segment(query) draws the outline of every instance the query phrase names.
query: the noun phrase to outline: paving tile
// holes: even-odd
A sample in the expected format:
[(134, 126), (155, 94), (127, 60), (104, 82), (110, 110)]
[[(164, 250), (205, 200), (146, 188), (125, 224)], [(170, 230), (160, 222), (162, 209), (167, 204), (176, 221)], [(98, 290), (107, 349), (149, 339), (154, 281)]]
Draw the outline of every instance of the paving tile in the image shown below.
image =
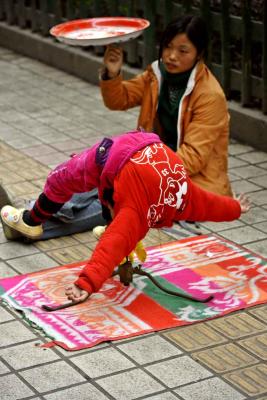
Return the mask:
[(187, 400), (191, 400), (195, 399), (200, 400), (240, 400), (245, 399), (245, 396), (238, 392), (229, 385), (220, 379), (216, 377), (210, 378), (197, 383), (190, 384), (176, 390), (175, 391), (182, 399)]
[(20, 375), (33, 387), (39, 392), (45, 392), (69, 386), (71, 383), (71, 385), (85, 381), (85, 378), (81, 375), (64, 361), (60, 361), (49, 364), (43, 366), (39, 366), (31, 369), (20, 372)]
[(176, 342), (175, 343), (179, 346), (185, 350), (190, 352), (210, 346), (226, 342), (227, 340), (213, 329), (205, 323), (199, 323), (199, 324), (188, 326), (184, 328), (178, 328), (172, 331), (163, 335)]
[(1, 116), (1, 120), (8, 123), (11, 122), (17, 122), (19, 123), (20, 121), (28, 118), (25, 114), (21, 113), (16, 110), (11, 109), (7, 109)]
[(237, 342), (240, 346), (244, 347), (247, 350), (254, 354), (258, 357), (263, 360), (267, 360), (267, 332), (263, 334), (254, 336)]
[(229, 338), (234, 339), (242, 338), (242, 337), (254, 334), (258, 334), (266, 329), (266, 326), (250, 315), (246, 313), (240, 313), (238, 314), (221, 318), (207, 322), (207, 324), (217, 330), (222, 334)]
[(36, 339), (36, 336), (32, 333), (30, 329), (26, 328), (21, 322), (17, 321), (10, 321), (12, 322), (7, 322), (0, 324), (0, 338), (1, 336), (0, 348), (7, 346), (16, 344), (29, 340)]
[[(57, 165), (66, 161), (70, 158), (64, 154), (59, 152), (55, 152), (53, 153), (42, 155), (39, 157), (39, 161), (43, 164), (49, 166), (51, 169), (51, 166)], [(44, 139), (43, 137), (42, 140)]]
[(254, 164), (267, 161), (267, 153), (258, 151), (253, 151), (246, 154), (239, 155), (239, 158), (242, 160), (249, 162), (250, 164)]
[(257, 185), (262, 187), (263, 188), (267, 188), (267, 175), (265, 172), (265, 175), (258, 176), (250, 179), (250, 182), (252, 182)]
[(258, 242), (246, 244), (246, 248), (258, 254), (263, 257), (267, 258), (267, 238), (266, 240), (256, 241)]
[(118, 374), (108, 377), (97, 380), (97, 383), (112, 396), (117, 400), (130, 400), (135, 399), (139, 397), (144, 396), (158, 392), (164, 389), (164, 387), (151, 377), (147, 374), (140, 370), (136, 369), (134, 370)]
[[(26, 159), (25, 155), (24, 155), (18, 151), (13, 149), (9, 146), (3, 143), (0, 144), (1, 159), (1, 163), (3, 163), (9, 161), (21, 159), (26, 160)], [(0, 131), (3, 132), (3, 129), (1, 125), (0, 127)], [(19, 136), (20, 133), (21, 135), (21, 131), (17, 131)], [(9, 134), (11, 132), (8, 132), (8, 136)], [(7, 128), (10, 129), (10, 127)]]
[(83, 147), (84, 150), (87, 147), (84, 145), (81, 146), (81, 142), (79, 140), (73, 139), (69, 139), (64, 141), (58, 142), (54, 142), (53, 145), (54, 148), (62, 152), (73, 152), (75, 149)]
[(0, 262), (0, 279), (5, 278), (6, 278), (17, 275), (17, 272), (12, 269), (9, 265), (3, 262)]
[(234, 182), (234, 181), (242, 179), (239, 177), (241, 176), (239, 176), (234, 173), (235, 169), (230, 169), (232, 170), (228, 171), (228, 175), (230, 182)]
[(266, 393), (267, 391), (267, 364), (257, 364), (257, 365), (239, 370), (223, 375), (224, 378), (226, 379), (249, 396), (254, 396)]
[(238, 244), (244, 244), (267, 238), (267, 236), (265, 233), (258, 230), (250, 226), (243, 226), (243, 227), (225, 230), (220, 232), (220, 236), (222, 236), (229, 240), (234, 242)]
[(253, 147), (239, 143), (230, 143), (229, 147), (228, 147), (230, 156), (231, 155), (236, 155), (244, 153), (247, 153), (254, 150)]
[(41, 153), (43, 155), (49, 154), (55, 152), (55, 149), (51, 146), (44, 144), (39, 144), (41, 145), (36, 145), (32, 147), (28, 147), (22, 150), (25, 155), (38, 159)]
[(36, 341), (25, 343), (11, 347), (13, 348), (1, 349), (1, 357), (13, 368), (17, 370), (30, 367), (49, 362), (53, 361), (58, 359), (59, 357), (53, 350), (44, 348), (37, 346), (40, 342)]
[(6, 322), (9, 321), (14, 320), (14, 319), (13, 315), (6, 310), (5, 310), (4, 306), (0, 304), (0, 323)]
[(225, 230), (231, 229), (239, 227), (244, 226), (244, 224), (242, 221), (238, 220), (233, 220), (235, 221), (227, 222), (209, 222), (201, 223), (201, 227), (204, 226), (205, 228), (210, 230), (214, 232), (219, 232)]
[(262, 231), (265, 233), (267, 233), (267, 221), (263, 221), (265, 222), (261, 222), (253, 225), (253, 227)]
[(16, 197), (22, 195), (28, 196), (36, 191), (37, 187), (30, 182), (18, 182), (20, 183), (12, 184), (8, 184), (6, 185), (8, 192), (9, 190), (10, 195)]
[[(49, 132), (45, 134), (42, 134), (41, 138), (40, 136), (40, 141), (46, 144), (53, 146), (54, 141), (55, 142), (64, 141), (66, 140), (66, 135), (55, 130), (50, 127), (49, 128)], [(60, 152), (56, 152), (57, 156), (57, 158), (53, 161), (57, 160), (57, 163), (63, 162), (65, 157), (61, 159), (58, 159), (58, 154), (59, 156)], [(44, 158), (42, 161), (43, 164), (48, 165), (47, 161), (46, 163), (47, 158)], [(51, 161), (51, 157), (50, 158), (49, 156), (48, 161)], [(50, 156), (52, 154), (51, 152)], [(44, 155), (47, 156), (49, 155)]]
[(1, 361), (0, 362), (0, 375), (6, 374), (6, 373), (10, 372), (10, 371), (6, 365)]
[(19, 176), (24, 179), (27, 180), (31, 181), (34, 186), (35, 181), (37, 180), (32, 178), (42, 178), (44, 182), (49, 172), (49, 170), (47, 167), (43, 166), (39, 166), (34, 169), (34, 174), (32, 169), (23, 170), (19, 170), (18, 173)]
[(95, 246), (98, 241), (93, 234), (92, 231), (88, 231), (86, 232), (78, 233), (71, 236), (80, 242), (83, 243), (91, 243), (93, 242)]
[(88, 353), (83, 355), (71, 358), (71, 361), (82, 370), (92, 378), (96, 378), (102, 376), (112, 373), (117, 372), (131, 368), (135, 366), (134, 364), (121, 354), (117, 350), (113, 348), (108, 348), (106, 349), (102, 349), (95, 352)]
[(258, 205), (258, 206), (267, 204), (267, 190), (262, 190), (260, 191), (259, 191), (251, 193), (250, 194), (249, 196), (252, 202), (256, 205)]
[(157, 395), (153, 396), (146, 397), (146, 400), (177, 400), (177, 397), (171, 393), (169, 392), (164, 392), (166, 393), (161, 393)]
[(4, 184), (8, 184), (12, 183), (12, 184), (20, 182), (22, 182), (24, 178), (17, 174), (11, 171), (8, 171), (4, 166), (0, 166), (0, 170), (1, 182)]
[(8, 375), (7, 375), (0, 377), (1, 396), (1, 400), (17, 400), (26, 398), (26, 397), (34, 395), (34, 392), (21, 381), (16, 375), (12, 374)]
[(0, 244), (0, 250), (1, 258), (4, 260), (10, 259), (12, 258), (24, 256), (36, 253), (38, 252), (38, 249), (32, 245), (27, 245), (17, 242), (7, 242), (9, 243)]
[(229, 170), (234, 169), (234, 168), (248, 165), (248, 163), (246, 161), (242, 160), (239, 158), (231, 156), (229, 156), (228, 159), (228, 166)]
[(258, 164), (258, 166), (266, 170), (267, 168), (267, 162), (263, 162), (263, 163)]
[(260, 207), (254, 207), (250, 209), (248, 213), (244, 214), (241, 215), (240, 219), (248, 224), (255, 224), (259, 222), (266, 221), (267, 219), (267, 210), (264, 209)]
[[(91, 251), (86, 246), (82, 245), (75, 245), (77, 246), (73, 246), (66, 248), (60, 249), (48, 252), (47, 254), (61, 264), (67, 264), (75, 262), (87, 260), (90, 256), (91, 255)], [(1, 251), (1, 246), (0, 249)]]
[(109, 398), (104, 395), (104, 394), (99, 391), (99, 390), (89, 383), (85, 383), (68, 389), (61, 390), (57, 392), (44, 396), (44, 399), (49, 400), (63, 400), (61, 399), (69, 400), (67, 399), (73, 400), (77, 399), (82, 400), (105, 400)]
[(23, 134), (20, 130), (14, 128), (14, 127), (7, 125), (6, 124), (7, 129), (4, 129), (0, 131), (0, 139), (7, 142), (13, 140), (20, 140), (21, 136), (23, 138), (27, 138), (27, 136)]
[(158, 336), (152, 336), (147, 338), (141, 339), (132, 342), (128, 342), (120, 345), (117, 347), (137, 363), (142, 364), (150, 363), (181, 354), (182, 352), (173, 345), (166, 340)]
[(177, 387), (182, 385), (200, 380), (212, 376), (211, 372), (207, 370), (203, 367), (199, 365), (196, 361), (187, 356), (183, 356), (175, 358), (175, 359), (164, 361), (144, 368), (148, 371), (158, 379), (163, 382), (166, 386), (172, 388)]
[(248, 310), (249, 314), (251, 314), (262, 320), (262, 321), (266, 323), (267, 319), (267, 305), (263, 305), (265, 306), (258, 307)]
[(261, 187), (253, 183), (246, 180), (237, 180), (232, 183), (232, 188), (235, 193), (248, 193), (257, 191), (261, 189)]
[(34, 186), (36, 186), (37, 189), (35, 193), (37, 194), (33, 197), (33, 195), (31, 195), (31, 199), (28, 195), (26, 200), (25, 198), (24, 201), (24, 208), (26, 208), (26, 204), (27, 204), (29, 200), (35, 200), (40, 194), (43, 190), (46, 178), (48, 174), (48, 173), (44, 175), (42, 175), (44, 176), (38, 179), (33, 179), (32, 182)]
[(8, 262), (11, 266), (22, 274), (30, 273), (44, 269), (45, 269), (58, 266), (58, 263), (54, 260), (50, 258), (46, 255), (41, 253), (37, 253), (37, 254), (25, 256), (26, 257), (20, 257), (16, 259), (10, 260)]
[(20, 137), (16, 139), (12, 140), (7, 140), (7, 143), (13, 147), (19, 149), (21, 149), (30, 146), (31, 146), (42, 143), (37, 139), (33, 137), (27, 136), (22, 133), (21, 133)]
[(258, 363), (258, 360), (234, 344), (230, 343), (225, 345), (218, 346), (199, 352), (192, 354), (192, 358), (204, 364), (215, 372), (222, 373), (254, 364)]
[(65, 247), (73, 246), (73, 245), (77, 244), (77, 242), (74, 238), (70, 236), (65, 236), (67, 237), (62, 237), (46, 240), (36, 242), (35, 245), (38, 249), (46, 252), (47, 251)]
[[(249, 165), (247, 166), (234, 168), (234, 174), (235, 174), (240, 177), (245, 179), (249, 178), (258, 177), (259, 175), (263, 175), (267, 172), (263, 169), (253, 165)], [(265, 178), (266, 180), (266, 175)], [(253, 181), (254, 183), (254, 178)]]

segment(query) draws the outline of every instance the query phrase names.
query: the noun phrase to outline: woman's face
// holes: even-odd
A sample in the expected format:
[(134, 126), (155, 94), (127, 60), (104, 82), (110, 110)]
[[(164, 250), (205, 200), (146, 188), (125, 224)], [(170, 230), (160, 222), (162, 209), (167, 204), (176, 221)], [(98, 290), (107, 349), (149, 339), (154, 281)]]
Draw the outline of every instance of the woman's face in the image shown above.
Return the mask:
[(196, 48), (185, 33), (180, 33), (175, 36), (163, 50), (162, 55), (162, 60), (165, 67), (168, 72), (174, 74), (188, 71), (193, 67), (196, 62), (198, 58), (197, 50)]

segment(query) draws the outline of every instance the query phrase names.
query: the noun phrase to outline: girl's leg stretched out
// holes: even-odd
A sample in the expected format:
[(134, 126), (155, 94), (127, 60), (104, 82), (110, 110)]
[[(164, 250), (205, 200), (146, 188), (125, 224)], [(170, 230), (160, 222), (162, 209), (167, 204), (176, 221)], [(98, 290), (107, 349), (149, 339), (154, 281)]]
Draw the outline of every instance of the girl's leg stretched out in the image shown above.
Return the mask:
[(50, 200), (47, 197), (43, 192), (39, 197), (31, 210), (17, 209), (13, 207), (8, 205), (2, 208), (1, 213), (1, 218), (7, 239), (11, 239), (20, 236), (18, 235), (24, 236), (31, 239), (36, 239), (42, 235), (43, 231), (42, 227), (42, 223), (48, 219), (62, 207), (64, 203), (57, 203)]

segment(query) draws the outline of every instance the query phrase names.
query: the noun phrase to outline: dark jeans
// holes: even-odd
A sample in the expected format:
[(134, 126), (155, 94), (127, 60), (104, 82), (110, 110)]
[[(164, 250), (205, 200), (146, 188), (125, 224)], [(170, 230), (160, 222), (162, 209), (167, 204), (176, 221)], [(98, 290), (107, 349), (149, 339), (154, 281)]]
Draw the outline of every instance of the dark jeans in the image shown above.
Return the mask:
[(43, 227), (44, 231), (42, 236), (39, 240), (49, 239), (73, 234), (91, 230), (96, 226), (101, 225), (106, 225), (106, 222), (102, 215), (102, 207), (98, 198), (97, 189), (86, 193), (72, 195), (73, 196), (70, 201), (64, 204), (60, 211), (55, 214), (51, 219), (44, 223)]

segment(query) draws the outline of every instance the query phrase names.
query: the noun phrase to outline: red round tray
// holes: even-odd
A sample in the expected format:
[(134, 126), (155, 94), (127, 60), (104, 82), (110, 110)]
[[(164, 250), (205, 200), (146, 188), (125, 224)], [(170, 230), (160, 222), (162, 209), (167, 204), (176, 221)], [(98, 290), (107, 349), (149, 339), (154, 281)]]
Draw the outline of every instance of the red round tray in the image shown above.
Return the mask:
[(147, 20), (139, 18), (115, 17), (101, 17), (103, 18), (80, 19), (67, 22), (57, 25), (50, 29), (50, 34), (52, 35), (60, 41), (67, 44), (77, 46), (88, 46), (107, 45), (113, 43), (123, 42), (137, 37), (151, 24)]

